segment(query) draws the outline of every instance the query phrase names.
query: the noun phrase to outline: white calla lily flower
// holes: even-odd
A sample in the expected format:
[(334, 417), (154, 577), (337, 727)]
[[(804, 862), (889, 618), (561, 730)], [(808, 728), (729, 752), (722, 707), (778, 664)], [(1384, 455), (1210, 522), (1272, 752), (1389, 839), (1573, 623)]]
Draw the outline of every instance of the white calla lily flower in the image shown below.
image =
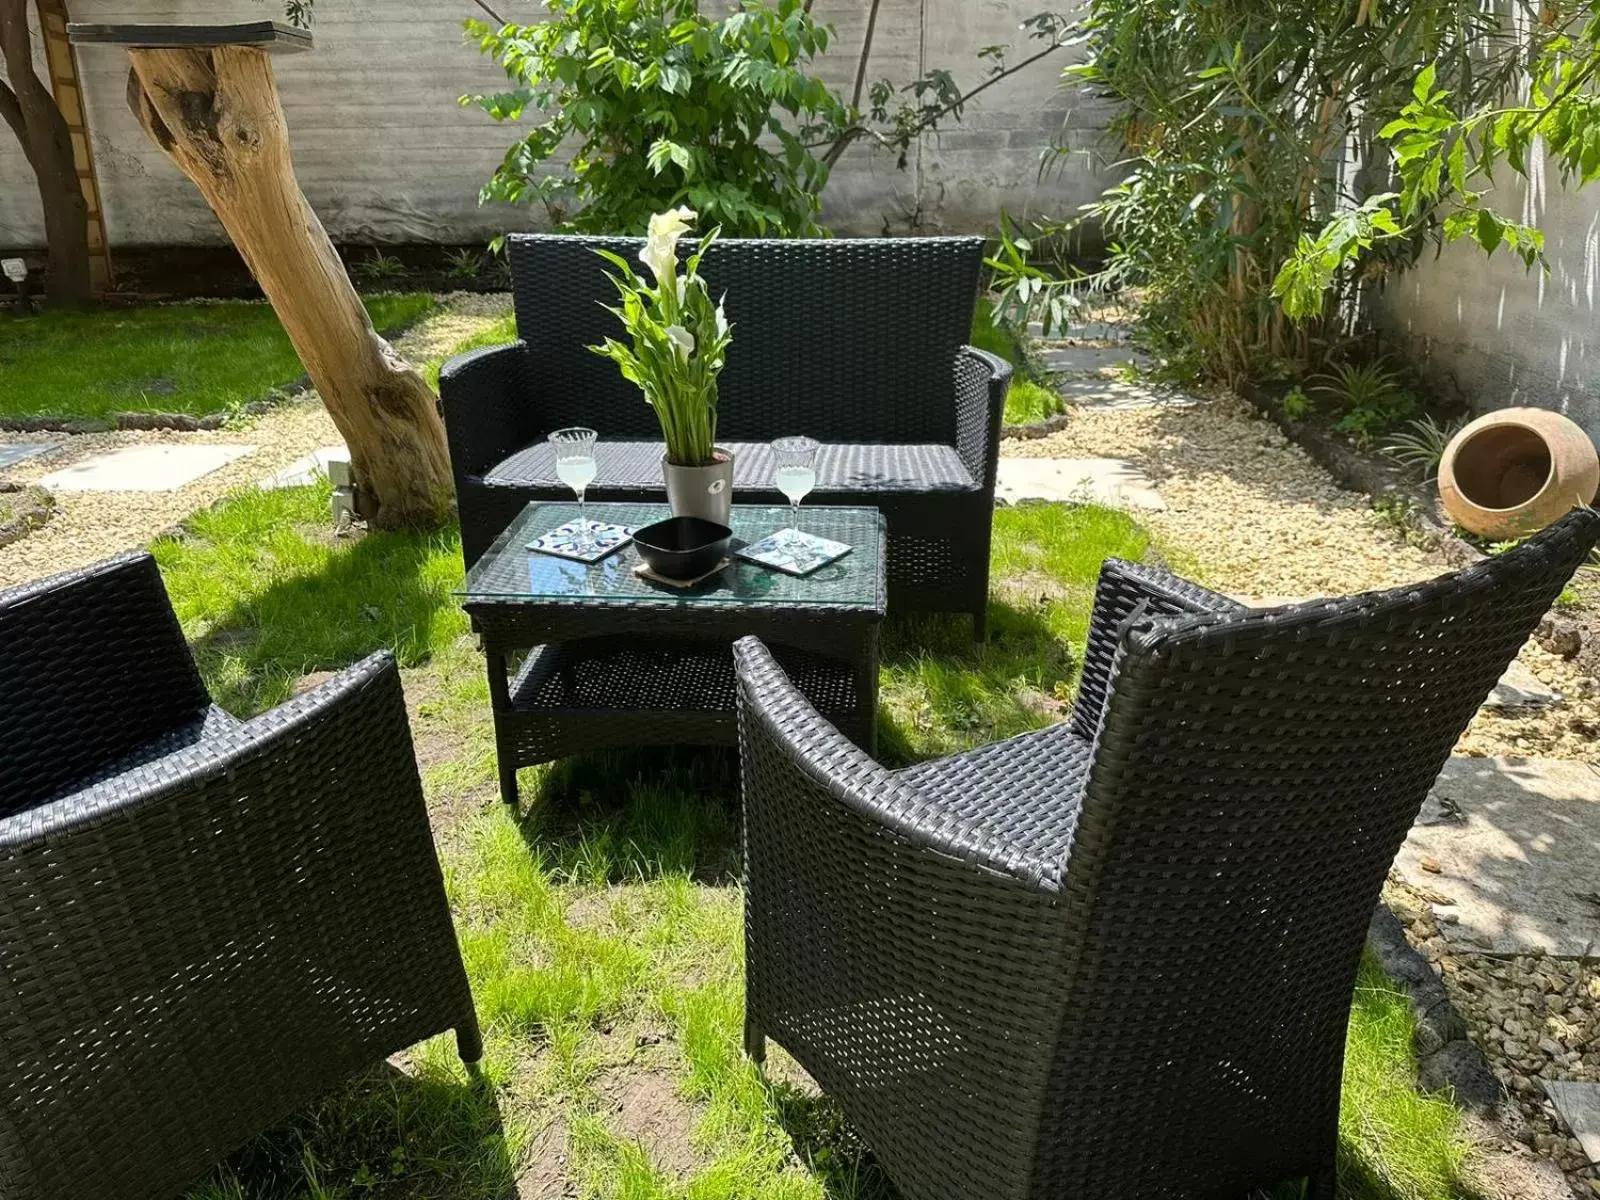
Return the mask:
[(686, 362), (695, 349), (696, 343), (692, 334), (685, 327), (678, 325), (671, 325), (666, 327), (664, 331), (667, 338), (672, 342), (680, 360)]
[(650, 270), (654, 276), (658, 286), (675, 277), (677, 244), (697, 217), (697, 212), (686, 207), (679, 208), (656, 214), (650, 218), (646, 243), (639, 253), (639, 258)]

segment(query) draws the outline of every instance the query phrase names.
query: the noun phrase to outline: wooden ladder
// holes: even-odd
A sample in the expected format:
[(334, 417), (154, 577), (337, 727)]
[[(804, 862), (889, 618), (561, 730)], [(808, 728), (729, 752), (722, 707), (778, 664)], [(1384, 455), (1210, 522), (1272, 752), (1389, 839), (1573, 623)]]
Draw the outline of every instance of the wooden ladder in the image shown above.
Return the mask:
[(65, 0), (38, 0), (48, 75), (54, 98), (70, 130), (77, 175), (88, 207), (89, 225), (88, 231), (91, 285), (96, 294), (102, 294), (112, 286), (113, 277), (105, 219), (89, 133), (75, 49), (68, 41), (67, 28), (69, 18)]

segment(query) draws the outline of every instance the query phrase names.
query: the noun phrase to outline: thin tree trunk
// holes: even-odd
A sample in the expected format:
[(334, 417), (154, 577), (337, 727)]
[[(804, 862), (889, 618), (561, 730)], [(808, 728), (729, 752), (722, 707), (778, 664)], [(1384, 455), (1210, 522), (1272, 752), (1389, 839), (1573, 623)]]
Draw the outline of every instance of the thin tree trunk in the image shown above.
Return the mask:
[(43, 212), (49, 256), (46, 297), (52, 304), (64, 306), (86, 305), (92, 295), (88, 232), (88, 208), (77, 174), (69, 128), (50, 91), (35, 71), (27, 19), (27, 0), (0, 0), (0, 51), (4, 58), (11, 85), (0, 98), (0, 112), (17, 135), (35, 175)]
[(318, 217), (306, 201), (293, 172), (287, 130), (269, 58), (260, 48), (228, 47), (130, 50), (129, 103), (148, 134), (200, 189), (266, 293), (349, 449), (358, 481), (376, 501), (375, 525), (436, 525), (449, 518), (453, 490), (444, 431), (433, 394), (421, 378), (377, 333)]

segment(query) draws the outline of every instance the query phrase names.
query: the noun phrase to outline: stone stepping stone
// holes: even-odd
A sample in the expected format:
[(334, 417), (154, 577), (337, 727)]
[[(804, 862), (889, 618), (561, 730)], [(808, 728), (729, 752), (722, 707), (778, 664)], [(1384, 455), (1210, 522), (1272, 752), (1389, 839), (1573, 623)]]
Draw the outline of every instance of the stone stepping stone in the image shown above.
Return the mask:
[(257, 486), (263, 490), (272, 490), (310, 485), (328, 476), (330, 461), (349, 462), (349, 451), (343, 443), (319, 448), (311, 453), (290, 463), (279, 471), (260, 480)]
[(1200, 399), (1184, 393), (1155, 388), (1144, 384), (1097, 378), (1054, 380), (1055, 389), (1071, 404), (1087, 410), (1118, 411), (1163, 408), (1185, 408), (1199, 405)]
[(1396, 870), (1430, 902), (1445, 938), (1467, 950), (1509, 955), (1541, 951), (1559, 957), (1582, 957), (1600, 952), (1600, 881), (1595, 848), (1600, 845), (1600, 771), (1587, 763), (1556, 759), (1454, 757), (1447, 763), (1396, 859)]
[(1600, 1083), (1565, 1082), (1540, 1079), (1540, 1083), (1565, 1123), (1582, 1147), (1591, 1164), (1600, 1166)]
[(1073, 375), (1096, 374), (1105, 369), (1123, 367), (1129, 364), (1144, 366), (1149, 362), (1148, 356), (1126, 347), (1064, 346), (1043, 349), (1040, 354), (1042, 365), (1051, 373)]
[[(1066, 341), (1091, 341), (1125, 343), (1131, 341), (1135, 331), (1133, 326), (1117, 321), (1090, 321), (1070, 322), (1064, 326), (1058, 325), (1052, 329), (1051, 338)], [(1044, 340), (1042, 322), (1034, 321), (1029, 324), (1029, 333), (1036, 339)]]
[(0, 469), (11, 467), (30, 459), (58, 449), (60, 445), (53, 443), (15, 443), (0, 446)]
[(254, 445), (138, 445), (96, 455), (39, 479), (38, 485), (50, 490), (64, 492), (87, 491), (174, 492), (256, 450)]
[(1001, 458), (999, 466), (996, 495), (1007, 503), (1014, 504), (1024, 500), (1056, 502), (1095, 502), (1111, 507), (1164, 511), (1167, 507), (1152, 482), (1131, 463), (1117, 459)]
[(1483, 707), (1508, 715), (1528, 715), (1560, 703), (1564, 697), (1552, 690), (1518, 660), (1513, 660), (1510, 666), (1491, 692)]

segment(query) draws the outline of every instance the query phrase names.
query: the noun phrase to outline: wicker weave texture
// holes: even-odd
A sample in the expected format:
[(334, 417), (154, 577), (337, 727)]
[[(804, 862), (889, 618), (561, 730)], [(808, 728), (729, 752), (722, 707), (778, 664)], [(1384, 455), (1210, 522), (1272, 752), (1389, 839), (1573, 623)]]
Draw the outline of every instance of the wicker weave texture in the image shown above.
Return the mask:
[[(970, 336), (982, 258), (980, 238), (889, 238), (885, 239), (726, 239), (713, 244), (699, 268), (713, 296), (723, 298), (735, 339), (720, 384), (719, 437), (733, 441), (764, 441), (794, 431), (829, 442), (955, 443), (955, 407), (929, 401), (950, 394), (953, 358)], [(513, 234), (510, 243), (518, 327), (535, 363), (535, 391), (543, 380), (560, 387), (562, 423), (591, 425), (607, 437), (660, 439), (654, 413), (611, 363), (585, 348), (619, 334), (619, 321), (603, 306), (617, 304), (617, 293), (605, 274), (614, 269), (594, 252), (602, 247), (637, 263), (642, 239)]]
[(845, 741), (797, 694), (758, 642), (738, 643), (747, 890), (748, 1047), (759, 1054), (765, 1034), (777, 1038), (844, 1107), (907, 1198), (1092, 1196), (1097, 1200), (1229, 1196), (1307, 1176), (1326, 1188), (1334, 1163), (1344, 1036), (1362, 938), (1386, 871), (1451, 748), (1490, 688), (1600, 537), (1600, 515), (1579, 511), (1510, 554), (1420, 587), (1254, 612), (1151, 569), (1107, 564), (1089, 658), (1108, 667), (1081, 695), (1084, 720), (899, 773), (886, 772)]
[[(1011, 373), (1008, 364), (963, 345), (970, 332), (982, 254), (981, 239), (729, 240), (715, 244), (702, 267), (716, 294), (726, 291), (736, 339), (720, 386), (719, 435), (727, 443), (764, 443), (785, 434), (806, 433), (825, 444), (824, 459), (838, 468), (817, 493), (819, 503), (876, 505), (890, 522), (890, 603), (903, 610), (971, 612), (983, 624), (1000, 423)], [(585, 347), (617, 333), (615, 318), (600, 305), (616, 299), (597, 246), (634, 257), (639, 240), (531, 235), (512, 239), (518, 319), (524, 342), (457, 358), (441, 372), (441, 397), (449, 433), (467, 564), (471, 567), (528, 501), (571, 494), (547, 477), (537, 445), (557, 426), (582, 423), (598, 429), (605, 460), (590, 493), (595, 499), (642, 502), (661, 498), (658, 425), (637, 390)], [(769, 478), (748, 477), (740, 502), (782, 503)]]
[[(167, 1200), (257, 1133), (389, 1053), (452, 1027), (469, 1059), (481, 1053), (477, 1025), (429, 830), (395, 663), (379, 654), (269, 714), (241, 723), (214, 716), (165, 755), (132, 755), (135, 766), (0, 818), (0, 1193), (12, 1200), (85, 1196)], [(97, 639), (126, 586), (132, 605), (150, 616), (153, 562), (139, 555), (0, 597), (0, 613), (47, 598), (62, 627), (52, 634), (69, 661), (72, 629)], [(141, 672), (134, 646), (73, 681), (90, 707), (98, 686), (120, 692), (132, 708), (159, 709), (161, 695), (138, 696), (138, 682), (183, 673), (152, 658), (150, 675)], [(37, 651), (7, 638), (0, 646), (0, 671)], [(66, 756), (89, 779), (106, 773), (81, 751)]]

